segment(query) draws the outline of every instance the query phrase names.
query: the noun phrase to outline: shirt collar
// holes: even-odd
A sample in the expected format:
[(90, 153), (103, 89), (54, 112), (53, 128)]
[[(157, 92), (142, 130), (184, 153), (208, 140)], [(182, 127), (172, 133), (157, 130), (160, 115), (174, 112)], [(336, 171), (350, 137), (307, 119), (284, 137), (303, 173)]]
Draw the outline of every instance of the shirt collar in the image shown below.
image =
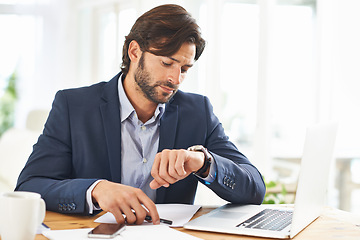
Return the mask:
[[(118, 80), (118, 92), (120, 104), (121, 122), (122, 122), (131, 116), (133, 113), (136, 114), (134, 109), (127, 96), (123, 87), (123, 79), (126, 75), (121, 74)], [(161, 118), (165, 111), (165, 104), (163, 103), (159, 103), (154, 113), (154, 119), (156, 120)]]

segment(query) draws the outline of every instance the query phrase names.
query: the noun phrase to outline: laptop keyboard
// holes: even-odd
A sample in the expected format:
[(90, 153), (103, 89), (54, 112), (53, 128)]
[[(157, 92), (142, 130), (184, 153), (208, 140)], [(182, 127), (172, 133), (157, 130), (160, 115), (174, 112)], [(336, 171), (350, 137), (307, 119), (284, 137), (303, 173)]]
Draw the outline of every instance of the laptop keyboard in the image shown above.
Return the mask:
[(281, 210), (269, 209), (265, 209), (247, 220), (237, 225), (236, 227), (241, 227), (259, 229), (267, 230), (280, 231), (282, 230), (291, 224), (292, 216), (292, 211), (290, 210)]

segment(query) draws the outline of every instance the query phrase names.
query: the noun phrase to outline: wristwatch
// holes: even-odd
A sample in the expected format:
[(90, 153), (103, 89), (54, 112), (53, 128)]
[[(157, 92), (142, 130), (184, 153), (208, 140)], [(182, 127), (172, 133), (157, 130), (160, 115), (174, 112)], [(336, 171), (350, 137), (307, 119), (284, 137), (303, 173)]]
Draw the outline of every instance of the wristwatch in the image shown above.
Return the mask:
[(206, 148), (201, 145), (195, 145), (190, 147), (186, 150), (191, 151), (196, 151), (203, 152), (205, 157), (204, 159), (204, 163), (202, 167), (196, 172), (195, 173), (196, 175), (200, 175), (200, 176), (207, 171), (210, 166), (213, 159), (212, 155), (210, 154)]

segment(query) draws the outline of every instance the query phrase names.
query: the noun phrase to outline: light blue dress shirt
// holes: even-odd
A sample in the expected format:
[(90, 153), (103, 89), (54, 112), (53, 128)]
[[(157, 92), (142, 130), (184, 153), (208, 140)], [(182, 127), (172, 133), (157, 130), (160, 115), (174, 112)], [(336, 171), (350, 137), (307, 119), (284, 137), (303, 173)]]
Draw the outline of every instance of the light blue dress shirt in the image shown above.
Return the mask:
[(151, 199), (155, 202), (156, 198), (156, 190), (151, 189), (149, 185), (153, 178), (150, 173), (158, 149), (159, 143), (160, 120), (165, 110), (165, 104), (158, 104), (154, 114), (146, 123), (140, 122), (134, 109), (126, 95), (120, 78), (118, 82), (118, 88), (120, 104), (121, 134), (121, 183), (133, 187), (139, 188)]

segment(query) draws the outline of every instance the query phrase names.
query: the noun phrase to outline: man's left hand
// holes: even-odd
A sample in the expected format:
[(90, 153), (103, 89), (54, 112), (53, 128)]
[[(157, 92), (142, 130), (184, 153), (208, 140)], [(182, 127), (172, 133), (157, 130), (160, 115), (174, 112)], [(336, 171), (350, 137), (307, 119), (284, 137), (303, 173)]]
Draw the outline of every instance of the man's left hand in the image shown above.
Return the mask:
[(185, 150), (184, 149), (176, 150), (168, 150), (166, 149), (161, 152), (157, 153), (155, 157), (151, 172), (151, 176), (155, 179), (150, 182), (150, 186), (152, 189), (156, 189), (162, 186), (169, 187), (169, 185), (187, 177), (190, 174), (199, 170), (203, 166), (205, 157), (204, 153)]

